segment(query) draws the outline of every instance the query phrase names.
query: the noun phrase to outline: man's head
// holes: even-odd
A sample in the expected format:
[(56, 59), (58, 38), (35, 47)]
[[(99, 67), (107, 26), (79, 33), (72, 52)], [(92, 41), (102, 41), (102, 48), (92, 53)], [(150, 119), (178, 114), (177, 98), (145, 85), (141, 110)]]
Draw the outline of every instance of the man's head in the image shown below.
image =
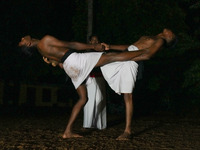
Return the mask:
[(166, 47), (174, 47), (175, 46), (177, 42), (177, 38), (175, 34), (169, 29), (165, 29), (167, 28), (163, 29), (162, 35), (166, 41)]
[(30, 35), (29, 35), (22, 37), (20, 42), (19, 42), (18, 46), (22, 47), (23, 46), (30, 47), (31, 45), (31, 43), (32, 39)]
[(29, 56), (32, 56), (35, 51), (36, 42), (37, 40), (36, 39), (32, 39), (30, 35), (28, 35), (23, 37), (22, 37), (20, 42), (18, 44), (19, 47), (21, 47), (23, 53)]
[(89, 43), (92, 44), (98, 44), (99, 42), (99, 40), (97, 36), (95, 35), (91, 35), (89, 38)]
[(175, 39), (176, 36), (175, 35), (170, 29), (165, 29), (167, 28), (163, 29), (163, 32), (162, 33), (165, 38), (167, 41), (168, 42), (169, 42)]

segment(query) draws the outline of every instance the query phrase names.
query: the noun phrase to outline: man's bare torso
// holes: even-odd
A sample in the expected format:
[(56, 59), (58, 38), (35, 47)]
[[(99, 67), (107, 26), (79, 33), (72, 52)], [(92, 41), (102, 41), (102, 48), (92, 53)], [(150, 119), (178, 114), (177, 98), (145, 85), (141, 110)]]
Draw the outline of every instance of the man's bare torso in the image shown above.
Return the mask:
[(151, 47), (153, 43), (154, 43), (157, 38), (156, 36), (142, 36), (138, 41), (133, 44), (134, 45), (139, 49), (143, 49)]
[(69, 49), (59, 43), (60, 44), (56, 45), (57, 43), (58, 42), (53, 39), (49, 39), (48, 37), (43, 37), (45, 38), (41, 39), (40, 43), (38, 45), (39, 52), (43, 55), (41, 56), (44, 56), (52, 60), (54, 60), (60, 62), (61, 59), (64, 55)]

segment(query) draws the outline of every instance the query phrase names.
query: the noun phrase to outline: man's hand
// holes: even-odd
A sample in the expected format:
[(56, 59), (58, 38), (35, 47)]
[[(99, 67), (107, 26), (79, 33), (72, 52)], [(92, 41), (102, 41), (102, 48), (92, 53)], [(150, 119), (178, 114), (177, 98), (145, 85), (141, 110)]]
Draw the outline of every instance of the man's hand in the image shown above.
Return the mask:
[(51, 63), (48, 58), (43, 56), (44, 63), (45, 61), (48, 65), (49, 64)]
[(104, 51), (105, 50), (105, 46), (101, 44), (94, 44), (94, 50), (97, 51)]
[(43, 56), (44, 63), (45, 62), (48, 64), (50, 64), (54, 67), (58, 66), (57, 65), (61, 68), (63, 69), (63, 67), (62, 63), (56, 62), (58, 61), (48, 59), (48, 58)]
[(101, 43), (101, 46), (102, 44), (105, 48), (105, 50), (110, 50), (110, 45), (109, 45), (105, 43)]

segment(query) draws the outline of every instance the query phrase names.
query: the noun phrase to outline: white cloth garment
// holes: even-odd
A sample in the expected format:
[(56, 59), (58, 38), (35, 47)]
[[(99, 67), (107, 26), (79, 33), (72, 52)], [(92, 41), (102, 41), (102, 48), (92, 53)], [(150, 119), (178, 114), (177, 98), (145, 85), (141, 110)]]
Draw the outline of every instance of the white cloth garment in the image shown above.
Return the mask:
[(104, 81), (103, 77), (90, 77), (87, 79), (91, 81), (90, 82), (86, 82), (87, 91), (88, 95), (88, 100), (85, 106), (84, 107), (84, 112), (83, 127), (86, 128), (92, 128), (105, 129), (107, 125), (106, 116), (106, 112), (105, 87), (105, 79)]
[[(122, 93), (132, 93), (135, 84), (137, 73), (138, 64), (136, 62), (132, 61), (124, 61), (122, 62), (115, 62), (107, 64), (101, 67), (101, 70), (103, 75), (105, 79), (108, 83), (111, 88), (112, 89), (117, 93), (120, 95)], [(139, 49), (136, 46), (132, 45), (131, 44), (128, 48), (129, 51), (135, 51)]]
[(76, 90), (79, 87), (88, 76), (99, 60), (101, 56), (104, 53), (100, 52), (94, 52), (82, 53), (78, 53), (74, 52), (66, 58), (66, 59), (63, 63), (63, 67), (68, 76), (70, 77), (75, 88)]

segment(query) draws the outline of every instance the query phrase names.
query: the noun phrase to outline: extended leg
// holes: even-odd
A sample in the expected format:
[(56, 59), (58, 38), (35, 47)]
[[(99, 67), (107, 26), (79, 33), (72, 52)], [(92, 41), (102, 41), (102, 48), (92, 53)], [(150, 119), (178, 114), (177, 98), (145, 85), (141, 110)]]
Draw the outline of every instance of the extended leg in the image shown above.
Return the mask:
[(146, 52), (148, 51), (146, 50), (138, 50), (140, 51), (128, 52), (123, 52), (117, 53), (111, 52), (113, 53), (108, 53), (102, 54), (102, 55), (97, 64), (96, 63), (96, 67), (102, 66), (109, 63), (117, 61), (125, 61), (132, 60), (132, 59), (141, 55)]
[(126, 124), (125, 128), (124, 133), (120, 135), (117, 139), (118, 140), (129, 140), (131, 137), (131, 126), (133, 111), (133, 101), (132, 97), (133, 98), (131, 93), (125, 93), (124, 96), (125, 105), (126, 109)]
[(63, 138), (81, 137), (83, 137), (79, 135), (72, 132), (72, 127), (74, 122), (78, 115), (80, 111), (83, 107), (87, 101), (87, 94), (85, 85), (82, 85), (78, 87), (77, 90), (79, 96), (79, 100), (78, 101), (73, 108), (70, 118), (68, 122), (67, 126), (63, 135)]
[(163, 47), (164, 42), (162, 38), (160, 38), (156, 40), (152, 46), (147, 49), (140, 50), (136, 51), (132, 51), (117, 53), (109, 53), (103, 54), (96, 65), (96, 67), (102, 66), (109, 63), (117, 61), (126, 61), (131, 60), (136, 61), (147, 60), (151, 58), (155, 53)]

